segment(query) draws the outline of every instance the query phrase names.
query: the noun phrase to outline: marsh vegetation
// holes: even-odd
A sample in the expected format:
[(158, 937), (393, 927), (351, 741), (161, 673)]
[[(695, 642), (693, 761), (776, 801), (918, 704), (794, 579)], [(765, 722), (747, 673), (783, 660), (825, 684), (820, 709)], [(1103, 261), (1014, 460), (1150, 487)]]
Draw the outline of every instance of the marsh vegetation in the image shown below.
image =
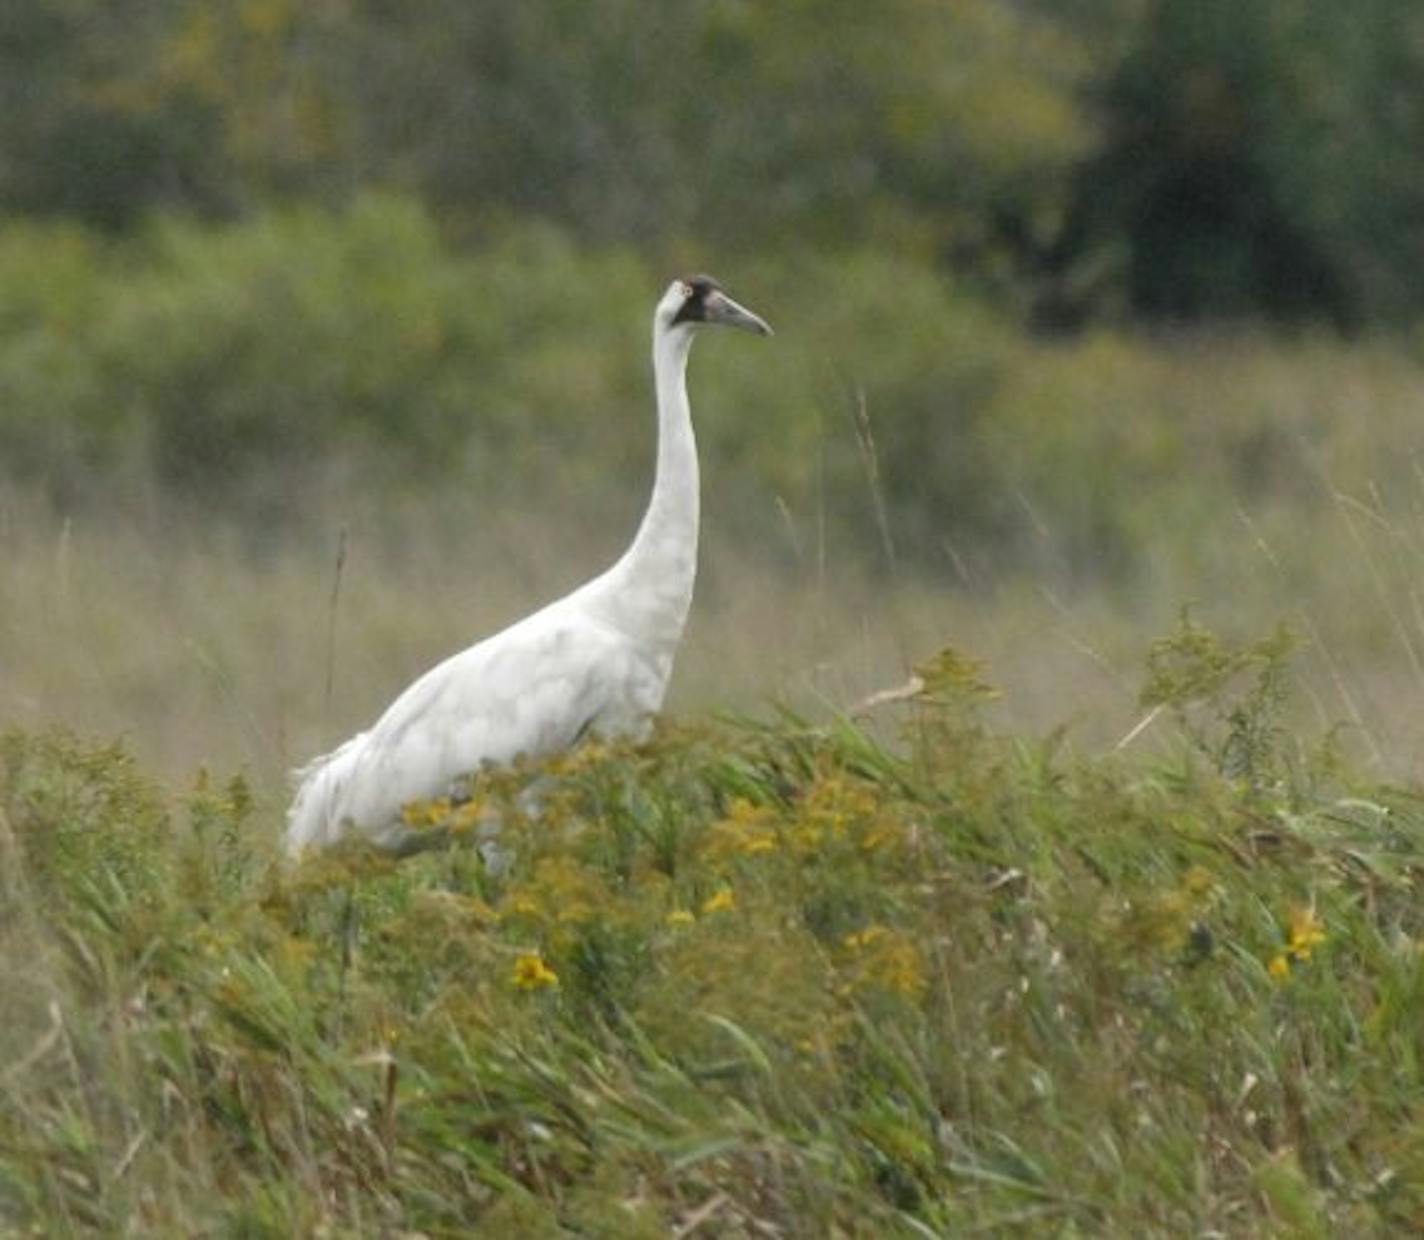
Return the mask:
[[(0, 48), (0, 1231), (60, 1235), (1368, 1235), (1424, 1229), (1420, 750), (1424, 742), (1424, 475), (1420, 471), (1421, 17), (1406, 0), (885, 4), (517, 5), (153, 1), (136, 9), (15, 0)], [(584, 580), (626, 545), (653, 464), (646, 314), (673, 273), (712, 270), (777, 325), (774, 348), (699, 347), (692, 374), (705, 498), (701, 577), (666, 721), (647, 746), (593, 745), (545, 768), (483, 775), (470, 805), (411, 805), (411, 824), (454, 831), (457, 846), (399, 864), (352, 849), (285, 870), (275, 861), (289, 770), (360, 726), (432, 662)], [(485, 807), (502, 811), (513, 863), (492, 875), (461, 831)], [(538, 823), (520, 817), (517, 786), (538, 776), (554, 790)]]

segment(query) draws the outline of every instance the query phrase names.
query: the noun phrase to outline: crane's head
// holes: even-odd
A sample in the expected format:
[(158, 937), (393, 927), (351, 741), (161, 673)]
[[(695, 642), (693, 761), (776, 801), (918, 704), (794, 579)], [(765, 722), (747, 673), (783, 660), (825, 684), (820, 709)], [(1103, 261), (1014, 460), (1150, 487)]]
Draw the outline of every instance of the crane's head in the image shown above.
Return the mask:
[(674, 280), (658, 305), (658, 321), (666, 329), (694, 330), (705, 324), (717, 324), (740, 328), (764, 335), (772, 335), (772, 329), (762, 318), (731, 299), (712, 276), (698, 275)]

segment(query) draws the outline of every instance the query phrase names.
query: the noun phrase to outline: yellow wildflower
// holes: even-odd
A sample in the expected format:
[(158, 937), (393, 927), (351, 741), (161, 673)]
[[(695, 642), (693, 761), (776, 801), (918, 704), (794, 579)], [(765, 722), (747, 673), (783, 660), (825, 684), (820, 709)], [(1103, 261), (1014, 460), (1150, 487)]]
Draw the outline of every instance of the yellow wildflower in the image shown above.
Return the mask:
[(801, 815), (806, 822), (815, 824), (826, 835), (832, 838), (844, 835), (849, 828), (872, 821), (876, 815), (879, 803), (875, 792), (855, 780), (836, 775), (830, 775), (820, 779), (807, 790), (802, 803)]
[(773, 851), (777, 846), (775, 812), (768, 807), (758, 805), (744, 798), (736, 798), (731, 803), (726, 817), (714, 824), (709, 835), (708, 850), (715, 857), (732, 857), (740, 855), (751, 855)]
[(675, 909), (668, 913), (666, 920), (669, 925), (678, 926), (687, 925), (695, 922), (695, 916), (691, 911), (679, 908)]
[(484, 807), (481, 801), (474, 799), (469, 799), (460, 804), (455, 810), (452, 822), (452, 829), (457, 833), (462, 833), (470, 830), (478, 824), (484, 812)]
[(539, 862), (531, 879), (509, 893), (506, 899), (508, 910), (513, 914), (562, 925), (575, 924), (593, 919), (609, 904), (607, 890), (595, 871), (583, 868), (573, 860), (561, 857), (544, 859)]
[(798, 821), (792, 830), (791, 835), (792, 842), (797, 850), (804, 854), (814, 853), (820, 849), (823, 841), (823, 832), (820, 826), (812, 823)]
[(594, 769), (610, 760), (614, 753), (613, 748), (596, 737), (585, 740), (580, 744), (549, 761), (548, 766), (551, 772), (561, 775), (572, 776)]
[(843, 945), (851, 957), (847, 965), (849, 975), (848, 982), (842, 993), (847, 995), (857, 989), (869, 988), (887, 991), (912, 998), (921, 993), (926, 984), (922, 957), (914, 943), (908, 938), (883, 925), (873, 925), (844, 936)]
[(868, 852), (876, 850), (883, 845), (891, 842), (896, 838), (897, 832), (888, 826), (882, 825), (875, 825), (863, 837), (860, 842), (861, 849)]
[(417, 800), (406, 803), (402, 808), (401, 816), (405, 825), (414, 829), (439, 825), (448, 817), (451, 811), (451, 801), (448, 796), (429, 800)]
[(538, 915), (541, 910), (539, 902), (531, 896), (525, 893), (521, 893), (512, 897), (509, 902), (509, 911), (517, 916), (533, 917)]
[(851, 951), (860, 951), (889, 936), (890, 932), (888, 928), (882, 925), (872, 925), (861, 931), (848, 934), (844, 939), (844, 946)]
[(1194, 895), (1203, 895), (1208, 894), (1215, 883), (1215, 877), (1210, 870), (1199, 864), (1193, 864), (1182, 877), (1182, 885), (1185, 890)]
[(518, 957), (515, 963), (512, 979), (514, 984), (520, 989), (533, 990), (559, 985), (558, 975), (542, 958), (538, 953), (525, 953)]
[(736, 903), (735, 895), (730, 887), (723, 887), (703, 903), (702, 912), (708, 914), (733, 909)]
[(1323, 922), (1318, 917), (1312, 907), (1296, 906), (1291, 911), (1288, 924), (1289, 934), (1288, 945), (1289, 955), (1298, 962), (1310, 959), (1313, 948), (1325, 941), (1326, 936)]
[(1290, 975), (1292, 966), (1310, 960), (1314, 949), (1327, 939), (1324, 924), (1312, 907), (1298, 905), (1291, 908), (1287, 922), (1287, 941), (1285, 949), (1274, 956), (1268, 963), (1268, 972), (1276, 981), (1285, 981)]

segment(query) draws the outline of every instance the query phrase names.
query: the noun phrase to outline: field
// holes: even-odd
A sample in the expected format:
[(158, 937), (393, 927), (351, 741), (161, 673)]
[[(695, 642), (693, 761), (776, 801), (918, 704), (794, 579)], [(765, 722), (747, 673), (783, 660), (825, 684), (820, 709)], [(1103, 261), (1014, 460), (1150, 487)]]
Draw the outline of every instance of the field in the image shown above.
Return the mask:
[[(953, 651), (926, 662), (917, 694), (891, 706), (893, 745), (847, 721), (682, 722), (639, 749), (593, 746), (546, 768), (546, 813), (530, 823), (513, 808), (525, 772), (483, 779), (475, 804), (502, 808), (512, 864), (492, 874), (467, 843), (398, 864), (352, 851), (284, 872), (274, 864), (275, 810), (240, 779), (204, 778), (183, 796), (162, 792), (120, 747), (15, 731), (0, 743), (0, 878), (4, 891), (0, 1213), (17, 1233), (560, 1235), (1396, 1234), (1424, 1223), (1424, 1123), (1420, 1116), (1424, 806), (1416, 795), (1354, 780), (1328, 746), (1303, 755), (1280, 726), (1291, 677), (1285, 640), (1230, 647), (1190, 623), (1154, 648), (1146, 692), (1185, 740), (1171, 761), (1077, 758), (1055, 743), (994, 735), (979, 717), (993, 690)], [(461, 831), (469, 811), (427, 804), (411, 820)]]
[[(1424, 1224), (1424, 1124), (1416, 1104), (1424, 1052), (1423, 802), (1412, 792), (1419, 688), (1415, 518), (1366, 490), (1311, 510), (1312, 546), (1240, 507), (1163, 537), (1165, 587), (1056, 589), (1020, 571), (977, 590), (889, 559), (747, 549), (710, 513), (703, 577), (667, 728), (644, 749), (594, 747), (544, 772), (558, 790), (538, 823), (508, 808), (523, 774), (482, 785), (479, 803), (503, 805), (515, 862), (496, 876), (467, 844), (397, 865), (355, 852), (285, 871), (275, 859), (287, 768), (358, 726), (429, 661), (570, 585), (619, 546), (637, 497), (592, 496), (597, 521), (561, 524), (528, 510), (495, 518), (457, 492), (400, 506), (326, 497), (270, 537), (156, 504), (57, 518), (47, 502), (12, 491), (5, 513), (4, 688), (14, 729), (0, 743), (0, 982), (10, 1013), (0, 1038), (0, 1220), (19, 1233), (512, 1235), (1392, 1234)], [(920, 667), (921, 689), (862, 708)], [(1227, 575), (1193, 579), (1197, 541)]]
[[(0, 1236), (316, 1237), (1383, 1236), (1424, 1233), (1424, 422), (1424, 8), (1414, 0), (1120, 0), (658, 5), (647, 0), (379, 3), (7, 0), (0, 64)], [(644, 746), (598, 738), (540, 768), (470, 774), (472, 800), (406, 806), (432, 847), (400, 863), (350, 847), (316, 859), (279, 857), (291, 770), (350, 736), (432, 663), (589, 578), (622, 550), (647, 497), (654, 454), (647, 314), (671, 279), (703, 270), (775, 327), (774, 340), (708, 330), (689, 371), (704, 496), (698, 587), (666, 710)], [(470, 835), (489, 814), (504, 834), (489, 863)]]
[[(62, 720), (91, 735), (127, 734), (146, 768), (181, 785), (198, 765), (244, 770), (276, 797), (284, 770), (357, 728), (424, 666), (588, 576), (622, 549), (647, 490), (651, 453), (645, 322), (656, 266), (627, 252), (580, 249), (547, 227), (508, 228), (474, 253), (455, 249), (420, 204), (386, 195), (337, 213), (274, 210), (225, 229), (168, 220), (136, 238), (113, 243), (52, 225), (0, 233), (0, 388), (0, 719), (30, 727)], [(1416, 434), (1424, 368), (1409, 335), (1343, 341), (1321, 334), (1092, 332), (1064, 341), (1034, 339), (916, 262), (871, 251), (784, 252), (759, 264), (744, 295), (782, 329), (773, 343), (707, 339), (690, 376), (704, 461), (705, 536), (698, 596), (673, 693), (676, 710), (785, 701), (807, 711), (846, 709), (949, 641), (984, 661), (1005, 693), (992, 722), (1036, 736), (1066, 724), (1070, 741), (1097, 753), (1136, 726), (1141, 660), (1183, 607), (1240, 641), (1287, 622), (1303, 636), (1299, 725), (1316, 733), (1343, 724), (1346, 745), (1373, 774), (1408, 777), (1417, 771), (1424, 686), (1424, 506)]]
[[(1424, 501), (1415, 446), (1422, 372), (1409, 339), (1106, 332), (1056, 342), (1019, 335), (913, 265), (872, 256), (792, 257), (765, 284), (785, 290), (774, 351), (702, 345), (691, 378), (706, 471), (702, 575), (663, 730), (644, 748), (592, 746), (547, 768), (485, 779), (475, 803), (501, 810), (513, 861), (490, 873), (462, 830), (471, 811), (416, 805), (414, 820), (455, 831), (457, 846), (397, 864), (355, 851), (285, 869), (276, 858), (290, 768), (345, 737), (431, 662), (574, 585), (621, 550), (646, 495), (649, 427), (641, 323), (649, 273), (630, 257), (586, 255), (535, 232), (458, 262), (417, 209), (382, 199), (341, 218), (282, 213), (224, 232), (175, 224), (113, 253), (55, 231), (0, 247), (0, 261), (74, 280), (4, 283), (25, 326), (0, 353), (0, 444), (0, 719), (0, 1228), (21, 1234), (288, 1235), (1370, 1235), (1424, 1227), (1420, 745), (1424, 742)], [(543, 818), (523, 821), (511, 800), (535, 776), (551, 788)], [(500, 290), (519, 289), (530, 331), (505, 330)]]

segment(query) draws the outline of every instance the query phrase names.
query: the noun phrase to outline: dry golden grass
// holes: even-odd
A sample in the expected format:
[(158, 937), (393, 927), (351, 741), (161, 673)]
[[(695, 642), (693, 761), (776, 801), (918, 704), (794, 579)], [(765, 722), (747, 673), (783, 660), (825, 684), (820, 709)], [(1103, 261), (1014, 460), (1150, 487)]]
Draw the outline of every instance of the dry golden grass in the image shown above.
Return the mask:
[(273, 820), (238, 779), (167, 795), (117, 746), (89, 746), (59, 732), (0, 734), (0, 986), (0, 1232), (41, 1235), (935, 1236), (981, 1234), (1301, 1236), (1416, 1234), (1424, 1217), (1420, 1032), (1424, 1000), (1424, 809), (1418, 796), (1295, 757), (1276, 690), (1291, 673), (1280, 644), (1237, 647), (1187, 625), (1157, 650), (1155, 692), (1170, 714), (1211, 680), (1198, 750), (1161, 761), (1079, 760), (1025, 738), (993, 735), (976, 716), (985, 691), (971, 663), (948, 650), (922, 666), (922, 691), (899, 706), (896, 751), (849, 723), (666, 727), (649, 745), (592, 745), (539, 771), (553, 788), (537, 821), (516, 810), (522, 775), (485, 777), (474, 794), (502, 812), (512, 862), (492, 875), (461, 830), (464, 808), (424, 806), (454, 841), (401, 863), (349, 848), (285, 869), (274, 864)]
[[(444, 495), (385, 514), (372, 505), (329, 504), (306, 520), (264, 536), (218, 521), (108, 511), (65, 518), (12, 496), (0, 516), (0, 720), (27, 727), (58, 721), (97, 737), (125, 735), (146, 767), (182, 784), (200, 767), (247, 770), (259, 787), (280, 797), (282, 773), (369, 722), (400, 688), (434, 662), (577, 584), (616, 553), (634, 514), (632, 500), (597, 502), (593, 521), (563, 523), (527, 512), (492, 516), (467, 497)], [(1330, 499), (1307, 523), (1292, 514), (1223, 509), (1189, 532), (1164, 531), (1164, 556), (1135, 584), (1111, 588), (1057, 579), (1051, 587), (1022, 571), (967, 588), (952, 577), (867, 564), (837, 551), (792, 553), (783, 531), (772, 528), (766, 546), (750, 548), (719, 530), (713, 493), (701, 578), (670, 701), (671, 710), (760, 709), (777, 699), (809, 712), (846, 709), (903, 680), (911, 666), (947, 641), (983, 660), (1004, 695), (994, 708), (1000, 727), (1039, 734), (1060, 726), (1088, 753), (1110, 748), (1141, 722), (1142, 661), (1152, 639), (1172, 627), (1183, 604), (1214, 626), (1247, 637), (1285, 620), (1304, 636), (1302, 722), (1317, 732), (1343, 723), (1343, 739), (1376, 772), (1409, 776), (1424, 742), (1424, 624), (1415, 574), (1424, 546), (1417, 521), (1367, 497)], [(1137, 748), (1156, 744), (1153, 724), (1129, 742)]]

